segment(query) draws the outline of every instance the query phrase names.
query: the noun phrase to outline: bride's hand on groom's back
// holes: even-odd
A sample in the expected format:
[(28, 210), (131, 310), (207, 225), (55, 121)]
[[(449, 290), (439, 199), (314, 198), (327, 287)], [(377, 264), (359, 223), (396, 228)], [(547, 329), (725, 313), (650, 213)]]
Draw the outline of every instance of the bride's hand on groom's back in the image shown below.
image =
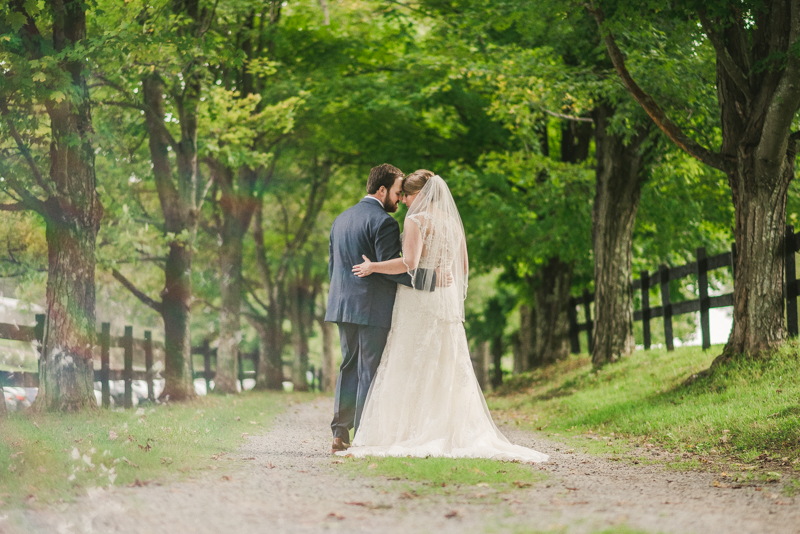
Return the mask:
[(454, 279), (451, 269), (443, 269), (440, 267), (436, 269), (436, 287), (448, 287), (454, 284)]
[(360, 264), (353, 266), (352, 271), (357, 277), (362, 278), (368, 276), (372, 273), (372, 263), (366, 255), (362, 255), (364, 262)]

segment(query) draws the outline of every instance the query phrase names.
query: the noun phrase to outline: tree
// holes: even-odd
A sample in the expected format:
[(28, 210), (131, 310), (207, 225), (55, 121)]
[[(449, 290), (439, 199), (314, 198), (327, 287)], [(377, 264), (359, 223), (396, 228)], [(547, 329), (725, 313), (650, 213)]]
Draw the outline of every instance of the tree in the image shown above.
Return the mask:
[[(605, 4), (597, 2), (590, 6), (613, 64), (624, 85), (655, 123), (673, 142), (692, 156), (727, 175), (735, 209), (734, 325), (729, 340), (717, 364), (742, 354), (757, 355), (778, 345), (786, 338), (783, 311), (783, 263), (785, 214), (788, 187), (793, 177), (798, 134), (792, 133), (792, 125), (800, 104), (800, 58), (796, 50), (800, 27), (795, 3), (782, 0), (733, 4), (726, 2), (680, 2), (671, 10), (659, 10), (655, 13), (644, 10), (630, 11), (624, 3), (607, 17)], [(654, 24), (669, 16), (689, 21), (684, 31), (698, 34), (692, 29), (702, 27), (697, 39), (708, 39), (716, 54), (716, 83), (722, 134), (721, 150), (715, 151), (690, 136), (635, 79), (614, 35), (624, 27)]]
[[(4, 147), (2, 167), (3, 191), (14, 203), (2, 205), (4, 210), (32, 210), (45, 220), (48, 251), (47, 309), (39, 379), (39, 393), (32, 409), (39, 411), (75, 411), (94, 408), (92, 350), (95, 340), (95, 254), (96, 238), (103, 211), (96, 189), (91, 104), (85, 69), (86, 55), (100, 44), (87, 39), (87, 4), (77, 0), (58, 0), (47, 4), (42, 11), (36, 3), (16, 1), (7, 3), (0, 13), (0, 40), (5, 74), (0, 84), (0, 114), (3, 120), (2, 138), (12, 140), (13, 148)], [(39, 116), (42, 112), (49, 118), (49, 135), (39, 128)], [(49, 174), (41, 171), (42, 163), (49, 163)], [(44, 155), (44, 145), (49, 139), (49, 156)]]
[(592, 230), (594, 257), (595, 313), (594, 329), (591, 347), (593, 365), (600, 365), (630, 354), (634, 349), (632, 275), (632, 241), (642, 185), (646, 177), (643, 149), (651, 130), (647, 126), (639, 127), (631, 139), (613, 132), (609, 123), (615, 112), (607, 103), (600, 103), (595, 112), (597, 163), (595, 197), (592, 214), (593, 222)]

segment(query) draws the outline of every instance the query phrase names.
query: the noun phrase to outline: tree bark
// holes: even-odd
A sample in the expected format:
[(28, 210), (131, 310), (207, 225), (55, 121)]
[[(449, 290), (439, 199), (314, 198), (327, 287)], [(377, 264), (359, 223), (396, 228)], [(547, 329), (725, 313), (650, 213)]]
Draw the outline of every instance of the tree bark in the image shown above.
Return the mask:
[(217, 357), (217, 372), (215, 380), (215, 389), (222, 393), (237, 393), (239, 344), (242, 338), (240, 321), (241, 307), (243, 254), (243, 239), (250, 224), (257, 200), (254, 196), (254, 189), (257, 173), (248, 168), (239, 169), (234, 180), (233, 172), (216, 164), (213, 173), (222, 193), (219, 204), (223, 214), (222, 224), (220, 230), (221, 246), (219, 250), (221, 306), (220, 315), (220, 333)]
[(633, 230), (639, 205), (641, 188), (644, 179), (643, 168), (642, 144), (650, 131), (644, 128), (627, 144), (624, 137), (607, 131), (608, 124), (615, 111), (609, 106), (602, 103), (595, 112), (597, 169), (596, 174), (596, 192), (593, 209), (593, 233), (595, 296), (595, 308), (592, 360), (596, 366), (615, 361), (630, 354), (636, 348), (633, 333), (633, 301), (631, 255)]
[(537, 274), (533, 276), (531, 282), (534, 288), (534, 299), (536, 312), (533, 319), (534, 329), (533, 361), (538, 365), (547, 365), (568, 357), (570, 348), (569, 339), (568, 307), (573, 271), (573, 266), (556, 258), (552, 258)]
[(284, 335), (282, 327), (283, 313), (274, 312), (270, 309), (265, 320), (248, 317), (252, 326), (256, 329), (259, 337), (259, 348), (260, 356), (255, 388), (257, 390), (282, 390), (284, 377), (282, 356), (284, 343)]
[(477, 380), (482, 390), (487, 392), (489, 385), (489, 375), (491, 355), (490, 347), (490, 343), (486, 341), (479, 341), (472, 355), (472, 361)]
[[(46, 240), (48, 247), (48, 276), (46, 292), (47, 312), (40, 365), (39, 392), (32, 408), (36, 411), (75, 411), (97, 408), (93, 387), (93, 346), (95, 342), (95, 242), (102, 214), (102, 207), (96, 189), (90, 95), (85, 78), (83, 60), (64, 60), (62, 68), (71, 77), (73, 92), (61, 102), (47, 101), (45, 105), (51, 120), (52, 139), (50, 149), (50, 177), (56, 192), (45, 203)], [(86, 39), (86, 20), (83, 2), (73, 0), (53, 5), (53, 47), (59, 51)]]
[(292, 381), (294, 385), (294, 391), (308, 391), (309, 387), (307, 378), (309, 349), (308, 348), (308, 336), (309, 334), (307, 326), (305, 308), (307, 304), (308, 297), (306, 288), (301, 285), (296, 285), (292, 288), (291, 319), (292, 324), (291, 335), (294, 356), (292, 363)]
[(330, 392), (334, 391), (337, 378), (336, 353), (335, 335), (334, 324), (329, 322), (324, 321), (324, 318), (320, 318), (319, 323), (322, 333), (322, 379), (320, 387), (323, 392)]
[[(717, 80), (723, 135), (722, 154), (735, 155), (736, 165), (728, 165), (726, 171), (735, 209), (734, 234), (737, 254), (734, 260), (734, 306), (732, 331), (722, 354), (713, 362), (712, 367), (740, 355), (756, 356), (769, 351), (780, 345), (786, 338), (784, 307), (785, 292), (784, 265), (786, 207), (788, 187), (794, 176), (796, 141), (790, 137), (791, 121), (800, 105), (800, 63), (790, 51), (786, 68), (781, 71), (769, 71), (760, 78), (760, 89), (754, 102), (749, 102), (718, 53)], [(800, 32), (797, 9), (772, 1), (775, 17), (788, 19), (783, 21), (773, 20), (774, 39), (780, 39), (792, 47)], [(734, 28), (727, 28), (726, 40), (732, 42)], [(787, 40), (788, 27), (791, 19), (793, 39)], [(743, 55), (741, 50), (731, 47), (737, 59)]]
[[(197, 151), (197, 94), (199, 90), (198, 82), (192, 77), (188, 78), (186, 91), (180, 107), (181, 137), (179, 143), (172, 139), (165, 125), (165, 113), (163, 99), (166, 89), (160, 76), (156, 73), (146, 77), (143, 82), (143, 96), (146, 109), (146, 120), (153, 171), (166, 231), (176, 237), (169, 245), (169, 252), (165, 266), (165, 284), (162, 293), (162, 302), (159, 310), (165, 325), (165, 388), (160, 397), (176, 401), (189, 399), (195, 396), (191, 371), (191, 309), (192, 288), (191, 281), (193, 247), (197, 229), (199, 204), (202, 200), (198, 186)], [(176, 172), (174, 177), (169, 156), (169, 147), (174, 147), (176, 154)]]
[(502, 385), (503, 381), (502, 366), (503, 346), (502, 335), (496, 335), (491, 342), (491, 353), (493, 365), (493, 373), (491, 383), (493, 389), (497, 389)]
[(521, 372), (528, 371), (531, 367), (534, 335), (533, 328), (533, 315), (531, 306), (524, 304), (519, 307), (520, 321), (519, 342), (521, 357)]
[(191, 337), (190, 333), (191, 311), (191, 269), (192, 253), (190, 248), (177, 242), (170, 245), (170, 250), (165, 268), (165, 287), (162, 293), (162, 317), (165, 328), (165, 366), (163, 376), (165, 380), (165, 387), (159, 398), (174, 401), (180, 401), (193, 398), (195, 394), (191, 369)]

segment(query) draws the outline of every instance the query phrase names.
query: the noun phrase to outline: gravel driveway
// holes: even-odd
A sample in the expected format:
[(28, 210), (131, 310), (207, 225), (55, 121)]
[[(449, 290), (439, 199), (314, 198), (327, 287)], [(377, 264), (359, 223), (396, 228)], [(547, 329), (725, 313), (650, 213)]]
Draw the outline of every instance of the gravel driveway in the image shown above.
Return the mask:
[(210, 460), (204, 474), (180, 483), (96, 491), (74, 504), (54, 505), (39, 511), (12, 511), (0, 516), (0, 534), (170, 533), (215, 534), (351, 532), (358, 533), (528, 533), (543, 531), (586, 533), (615, 530), (618, 525), (647, 532), (682, 533), (800, 533), (800, 506), (798, 500), (751, 487), (738, 489), (714, 487), (715, 474), (669, 470), (657, 465), (638, 465), (579, 454), (558, 452), (568, 449), (563, 444), (508, 427), (502, 429), (514, 443), (533, 447), (552, 456), (550, 463), (532, 468), (549, 471), (548, 481), (500, 495), (472, 494), (410, 498), (395, 483), (378, 478), (351, 479), (329, 454), (329, 423), (333, 399), (320, 398), (312, 402), (293, 405), (277, 418), (269, 434), (250, 438), (240, 450), (220, 460)]

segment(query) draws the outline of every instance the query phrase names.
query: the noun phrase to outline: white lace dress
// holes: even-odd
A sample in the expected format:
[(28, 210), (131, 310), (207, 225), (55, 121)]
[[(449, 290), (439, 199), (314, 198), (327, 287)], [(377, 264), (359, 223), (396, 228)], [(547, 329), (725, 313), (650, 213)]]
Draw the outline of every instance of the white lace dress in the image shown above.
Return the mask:
[[(545, 462), (548, 455), (509, 442), (499, 431), (493, 422), (473, 369), (463, 322), (463, 290), (455, 285), (448, 287), (436, 287), (434, 291), (421, 291), (399, 285), (393, 313), (393, 321), (381, 362), (371, 386), (359, 426), (351, 448), (341, 454), (351, 454), (356, 457), (372, 456), (478, 458), (527, 462)], [(425, 253), (419, 267), (434, 267), (438, 265), (425, 265)]]

